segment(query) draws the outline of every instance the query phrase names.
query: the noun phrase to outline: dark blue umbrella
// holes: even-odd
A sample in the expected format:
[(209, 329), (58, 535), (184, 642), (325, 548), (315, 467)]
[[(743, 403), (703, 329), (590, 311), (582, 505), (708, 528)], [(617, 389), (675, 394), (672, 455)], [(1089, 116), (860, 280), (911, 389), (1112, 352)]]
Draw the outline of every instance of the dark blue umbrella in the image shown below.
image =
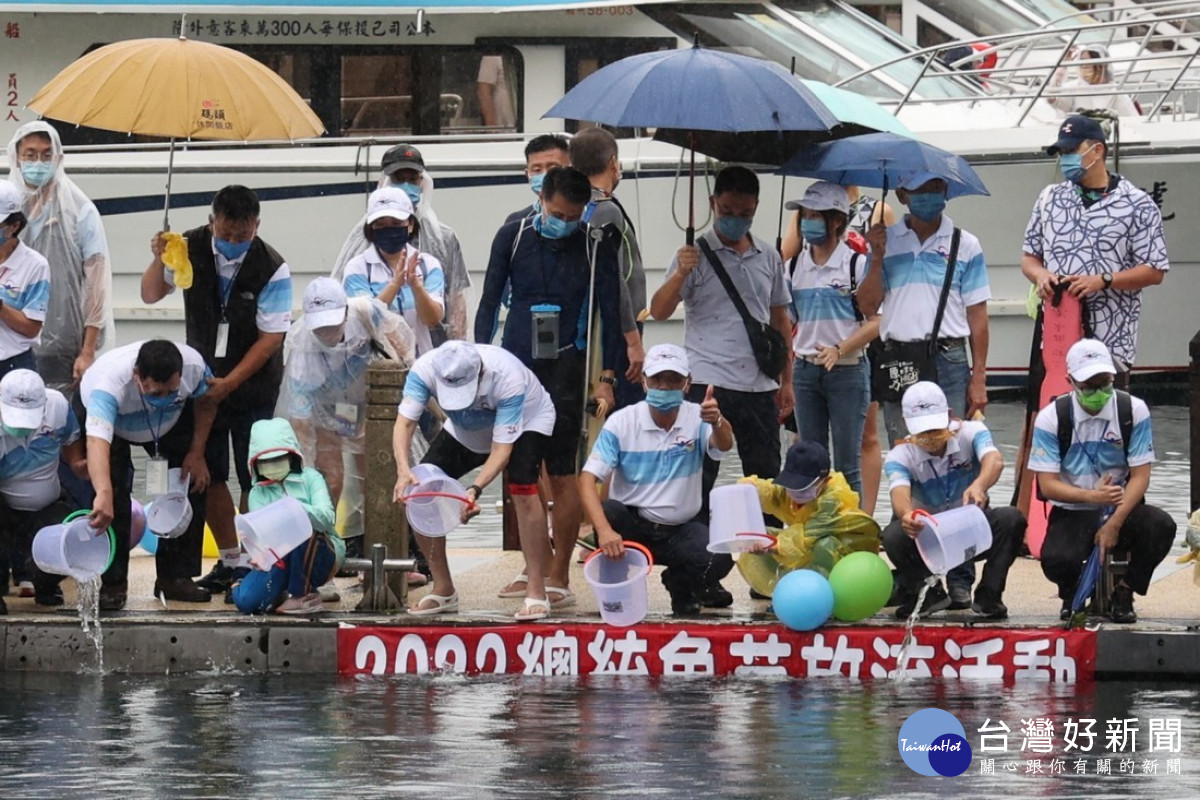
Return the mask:
[(866, 134), (802, 147), (780, 170), (781, 174), (808, 177), (840, 184), (887, 188), (898, 184), (902, 176), (913, 171), (926, 171), (947, 180), (949, 198), (965, 195), (989, 195), (988, 190), (971, 166), (961, 156), (909, 137), (884, 132)]
[(1072, 616), (1083, 609), (1094, 590), (1102, 569), (1102, 558), (1100, 546), (1096, 544), (1081, 574), (1075, 595), (1072, 600), (1071, 607)]
[(584, 120), (616, 127), (655, 128), (657, 139), (691, 148), (693, 154), (689, 196), (688, 244), (694, 239), (694, 213), (691, 200), (694, 189), (694, 158), (696, 150), (725, 161), (780, 164), (803, 143), (828, 139), (840, 122), (808, 88), (774, 62), (702, 48), (698, 44), (692, 48), (645, 53), (622, 59), (595, 72), (569, 91), (544, 117)]

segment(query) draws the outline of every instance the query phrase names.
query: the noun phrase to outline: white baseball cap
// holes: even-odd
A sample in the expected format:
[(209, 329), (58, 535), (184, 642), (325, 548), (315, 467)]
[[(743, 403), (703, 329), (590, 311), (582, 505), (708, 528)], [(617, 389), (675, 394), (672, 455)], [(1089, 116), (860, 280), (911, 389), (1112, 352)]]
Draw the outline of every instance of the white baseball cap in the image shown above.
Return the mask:
[(433, 362), (437, 399), (443, 410), (450, 411), (460, 410), (468, 408), (475, 402), (481, 373), (482, 361), (478, 350), (475, 345), (461, 340), (449, 340), (434, 351)]
[(915, 170), (902, 174), (900, 177), (898, 188), (902, 188), (909, 191), (913, 191), (919, 188), (931, 180), (945, 180), (942, 176), (923, 170)]
[(905, 391), (902, 400), (902, 410), (905, 423), (910, 434), (917, 434), (933, 430), (940, 430), (949, 428), (949, 408), (945, 394), (937, 383), (922, 381), (914, 384)]
[(789, 210), (797, 210), (804, 208), (816, 211), (835, 210), (849, 215), (849, 201), (847, 193), (844, 187), (828, 181), (819, 181), (809, 186), (801, 200), (797, 201), (788, 201), (784, 207)]
[(16, 185), (9, 181), (0, 181), (0, 223), (13, 214), (23, 211), (23, 200), (21, 192)]
[(328, 277), (319, 277), (311, 282), (306, 289), (303, 298), (304, 323), (308, 330), (339, 325), (346, 319), (347, 297), (343, 288), (336, 280)]
[(47, 400), (45, 384), (40, 375), (32, 370), (18, 369), (7, 374), (0, 382), (0, 421), (14, 428), (35, 429), (41, 425)]
[(648, 352), (643, 365), (643, 373), (649, 377), (665, 371), (675, 372), (686, 377), (690, 375), (689, 365), (686, 353), (681, 347), (673, 344), (661, 344), (653, 346)]
[(1100, 341), (1096, 339), (1082, 339), (1070, 347), (1066, 355), (1067, 370), (1071, 378), (1079, 382), (1085, 381), (1099, 374), (1105, 373), (1115, 375), (1117, 371), (1107, 347)]
[(413, 215), (414, 209), (411, 200), (403, 190), (394, 186), (386, 186), (376, 190), (369, 196), (366, 221), (369, 224), (383, 217), (391, 217), (401, 221), (406, 221)]

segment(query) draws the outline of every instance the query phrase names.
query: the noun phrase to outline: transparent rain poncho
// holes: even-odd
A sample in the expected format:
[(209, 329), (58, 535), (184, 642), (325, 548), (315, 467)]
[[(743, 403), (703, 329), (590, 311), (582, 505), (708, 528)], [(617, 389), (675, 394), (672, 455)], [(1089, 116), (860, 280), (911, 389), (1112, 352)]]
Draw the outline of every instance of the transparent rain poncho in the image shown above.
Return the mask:
[[(85, 327), (96, 327), (100, 332), (96, 350), (112, 345), (115, 336), (111, 304), (112, 283), (111, 264), (106, 237), (99, 212), (93, 203), (65, 173), (61, 141), (57, 131), (45, 121), (34, 121), (20, 126), (7, 146), (9, 180), (21, 190), (25, 198), (24, 211), (30, 223), (21, 235), (22, 241), (47, 259), (50, 268), (51, 288), (48, 312), (35, 353), (40, 373), (49, 387), (66, 392), (74, 382), (73, 368), (83, 344)], [(52, 147), (54, 170), (52, 178), (41, 188), (31, 188), (23, 181), (17, 147), (23, 139), (35, 132), (49, 136)]]
[(880, 525), (858, 507), (858, 497), (840, 472), (833, 472), (828, 483), (814, 502), (798, 505), (787, 496), (785, 489), (770, 481), (754, 477), (742, 479), (739, 483), (751, 483), (757, 488), (764, 513), (777, 517), (786, 527), (781, 530), (769, 529), (769, 533), (777, 536), (777, 544), (773, 552), (740, 554), (737, 563), (738, 569), (753, 589), (769, 597), (781, 576), (797, 568), (811, 568), (827, 576), (837, 561), (849, 553), (857, 551), (878, 552), (880, 545)]
[[(468, 296), (471, 283), (458, 238), (453, 229), (440, 222), (433, 208), (433, 181), (427, 172), (422, 172), (422, 198), (416, 209), (417, 229), (414, 245), (422, 252), (432, 255), (442, 264), (445, 277), (445, 307), (444, 320), (448, 337), (454, 339), (469, 339)], [(365, 212), (349, 233), (336, 259), (331, 276), (341, 284), (345, 265), (369, 246), (363, 233), (366, 217)], [(395, 185), (387, 174), (382, 174), (376, 188)]]

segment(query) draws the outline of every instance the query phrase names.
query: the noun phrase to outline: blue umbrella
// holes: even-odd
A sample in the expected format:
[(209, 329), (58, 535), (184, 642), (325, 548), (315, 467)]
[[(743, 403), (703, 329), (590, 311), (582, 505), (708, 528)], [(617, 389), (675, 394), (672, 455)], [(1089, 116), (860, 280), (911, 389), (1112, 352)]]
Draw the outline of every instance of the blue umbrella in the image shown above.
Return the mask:
[(814, 93), (776, 63), (704, 48), (697, 44), (691, 48), (638, 54), (603, 67), (576, 85), (543, 116), (588, 121), (618, 127), (657, 128), (656, 138), (692, 149), (692, 167), (689, 182), (689, 207), (688, 244), (694, 240), (694, 163), (696, 150), (726, 161), (780, 164), (803, 143), (828, 139), (840, 121), (818, 100)]
[(1102, 559), (1100, 546), (1096, 544), (1081, 574), (1077, 588), (1071, 604), (1071, 611), (1073, 615), (1083, 609), (1094, 590), (1102, 568)]
[(970, 194), (989, 195), (988, 191), (972, 167), (960, 156), (912, 138), (887, 132), (866, 134), (807, 146), (798, 151), (780, 170), (782, 174), (815, 178), (840, 184), (887, 188), (898, 184), (902, 176), (911, 171), (926, 171), (947, 180), (949, 198)]

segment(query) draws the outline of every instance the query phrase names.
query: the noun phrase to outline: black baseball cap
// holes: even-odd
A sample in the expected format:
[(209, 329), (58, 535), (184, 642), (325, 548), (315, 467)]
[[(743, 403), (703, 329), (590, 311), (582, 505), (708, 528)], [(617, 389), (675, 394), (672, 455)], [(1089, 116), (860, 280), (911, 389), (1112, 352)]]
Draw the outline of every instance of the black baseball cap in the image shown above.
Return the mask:
[(1069, 152), (1075, 150), (1084, 140), (1107, 142), (1106, 136), (1102, 127), (1095, 119), (1079, 115), (1075, 115), (1067, 118), (1060, 126), (1056, 142), (1045, 149), (1049, 155), (1057, 155), (1061, 152)]
[(382, 171), (391, 174), (402, 169), (414, 169), (421, 172), (426, 171), (422, 155), (418, 149), (408, 144), (399, 144), (386, 151), (382, 159)]
[(787, 489), (799, 490), (807, 488), (818, 480), (827, 476), (830, 471), (830, 460), (827, 450), (818, 443), (809, 441), (800, 441), (791, 446), (786, 454), (784, 466), (774, 483)]

